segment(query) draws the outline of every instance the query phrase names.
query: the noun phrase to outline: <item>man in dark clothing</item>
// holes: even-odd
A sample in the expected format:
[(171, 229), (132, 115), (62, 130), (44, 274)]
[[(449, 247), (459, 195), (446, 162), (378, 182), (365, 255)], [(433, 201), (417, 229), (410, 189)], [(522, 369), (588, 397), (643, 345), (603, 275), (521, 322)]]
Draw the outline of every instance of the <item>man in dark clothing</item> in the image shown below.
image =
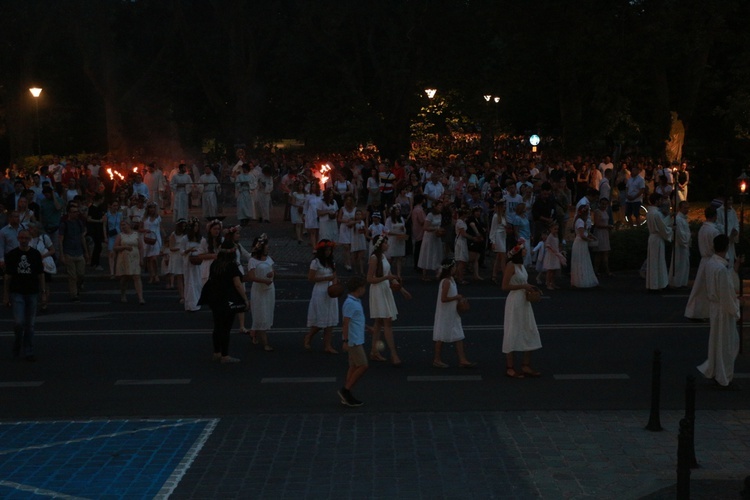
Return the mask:
[(548, 229), (550, 224), (555, 220), (555, 209), (556, 203), (552, 193), (552, 185), (548, 182), (544, 182), (541, 187), (540, 195), (535, 201), (532, 207), (532, 215), (534, 222), (534, 241), (538, 242), (542, 232)]
[(68, 213), (61, 221), (59, 229), (60, 247), (62, 251), (68, 277), (68, 284), (70, 299), (74, 301), (80, 300), (79, 294), (82, 289), (86, 262), (89, 258), (89, 251), (86, 242), (86, 226), (80, 215), (78, 202), (72, 200), (68, 205)]
[(19, 232), (18, 237), (19, 246), (7, 253), (5, 261), (3, 304), (12, 308), (14, 319), (14, 330), (13, 357), (20, 357), (22, 348), (26, 360), (32, 362), (36, 360), (33, 351), (33, 343), (34, 327), (39, 293), (45, 289), (44, 277), (42, 260), (40, 252), (30, 247), (31, 235), (28, 230), (24, 229)]

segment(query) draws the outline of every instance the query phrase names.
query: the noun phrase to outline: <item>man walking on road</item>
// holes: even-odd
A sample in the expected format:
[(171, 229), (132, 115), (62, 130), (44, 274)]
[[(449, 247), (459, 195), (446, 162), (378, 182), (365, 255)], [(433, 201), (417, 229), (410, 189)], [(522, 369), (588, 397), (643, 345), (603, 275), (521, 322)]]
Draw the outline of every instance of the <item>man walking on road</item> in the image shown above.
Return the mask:
[(368, 369), (368, 361), (364, 348), (366, 324), (361, 299), (366, 294), (366, 282), (364, 278), (359, 276), (353, 276), (347, 283), (348, 296), (342, 307), (343, 325), (343, 341), (344, 349), (348, 352), (349, 364), (344, 386), (337, 392), (343, 405), (353, 407), (362, 406), (362, 402), (353, 397), (351, 390)]
[(725, 388), (733, 387), (734, 365), (739, 349), (739, 337), (737, 329), (737, 321), (740, 317), (740, 311), (741, 303), (737, 296), (734, 277), (732, 275), (735, 271), (729, 267), (726, 257), (729, 241), (726, 235), (720, 234), (714, 238), (713, 243), (715, 253), (705, 266), (705, 277), (710, 313), (710, 330), (708, 348), (708, 359), (697, 368), (705, 377), (714, 379), (716, 383)]
[(33, 350), (33, 339), (38, 297), (45, 285), (42, 260), (40, 252), (30, 247), (31, 235), (28, 230), (22, 229), (18, 234), (19, 246), (7, 253), (5, 263), (3, 303), (7, 306), (12, 308), (14, 319), (14, 330), (13, 357), (19, 357), (22, 351), (26, 360), (31, 362), (35, 361)]
[(68, 205), (68, 212), (61, 222), (59, 230), (60, 247), (62, 251), (68, 277), (68, 286), (70, 299), (74, 301), (80, 301), (79, 294), (83, 287), (86, 262), (89, 258), (89, 251), (86, 242), (86, 226), (80, 216), (78, 203), (71, 201)]

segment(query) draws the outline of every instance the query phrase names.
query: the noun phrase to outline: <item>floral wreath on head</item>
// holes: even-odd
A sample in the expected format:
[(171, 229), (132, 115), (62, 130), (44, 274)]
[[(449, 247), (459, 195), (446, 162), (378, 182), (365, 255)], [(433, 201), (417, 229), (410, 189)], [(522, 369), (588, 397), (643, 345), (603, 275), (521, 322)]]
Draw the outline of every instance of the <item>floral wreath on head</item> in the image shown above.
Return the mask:
[(317, 243), (317, 244), (315, 248), (316, 251), (319, 250), (326, 248), (332, 248), (332, 249), (336, 246), (335, 242), (328, 240), (322, 240)]
[(450, 262), (441, 265), (441, 268), (445, 270), (449, 269), (455, 266), (456, 262), (455, 259), (451, 259)]
[(383, 233), (377, 237), (373, 244), (373, 251), (377, 250), (381, 247), (384, 242), (388, 241), (388, 236), (384, 233)]
[(225, 229), (226, 234), (232, 234), (237, 233), (240, 231), (241, 227), (242, 226), (236, 225)]
[(206, 230), (209, 231), (210, 231), (210, 229), (216, 225), (218, 225), (221, 229), (223, 226), (223, 225), (221, 221), (217, 219), (213, 219), (215, 220), (209, 221), (206, 225)]
[(256, 242), (253, 246), (251, 250), (253, 253), (261, 250), (262, 247), (268, 243), (268, 237), (266, 233), (262, 233), (258, 238)]
[(200, 219), (196, 217), (192, 217), (187, 221), (189, 226), (193, 226), (200, 223)]
[(508, 255), (512, 257), (513, 256), (521, 251), (525, 246), (526, 239), (522, 238), (518, 238), (516, 245), (508, 252)]

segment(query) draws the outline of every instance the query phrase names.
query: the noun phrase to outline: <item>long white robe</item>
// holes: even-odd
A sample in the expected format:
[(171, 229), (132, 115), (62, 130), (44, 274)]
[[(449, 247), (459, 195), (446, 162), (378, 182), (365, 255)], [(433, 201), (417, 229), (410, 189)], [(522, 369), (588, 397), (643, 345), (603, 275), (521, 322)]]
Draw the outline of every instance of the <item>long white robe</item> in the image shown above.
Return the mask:
[(174, 193), (173, 210), (173, 217), (175, 221), (183, 218), (186, 219), (189, 217), (189, 205), (188, 192), (192, 187), (192, 178), (186, 172), (185, 174), (177, 173), (171, 178), (170, 187)]
[(678, 211), (675, 222), (675, 230), (674, 239), (673, 256), (670, 267), (670, 286), (675, 287), (684, 287), (688, 285), (690, 266), (690, 253), (691, 235), (687, 217), (682, 213)]
[(199, 188), (201, 192), (202, 202), (202, 211), (204, 217), (214, 217), (218, 215), (218, 208), (217, 191), (219, 188), (219, 181), (213, 173), (206, 174), (204, 173), (199, 178)]
[(664, 216), (657, 206), (650, 206), (646, 219), (649, 232), (646, 275), (646, 288), (650, 290), (660, 290), (667, 287), (669, 283), (669, 279), (665, 255), (665, 242), (672, 240), (672, 229), (667, 222)]
[(740, 315), (740, 303), (737, 297), (733, 280), (733, 269), (728, 267), (728, 261), (719, 255), (715, 255), (710, 258), (705, 267), (705, 277), (710, 313), (710, 332), (708, 346), (708, 359), (697, 368), (707, 378), (714, 378), (721, 386), (727, 386), (732, 381), (734, 373), (734, 363), (739, 351), (739, 336), (736, 322)]
[(719, 230), (713, 222), (705, 221), (698, 232), (698, 245), (701, 259), (684, 315), (688, 318), (695, 319), (705, 319), (709, 318), (709, 308), (706, 288), (705, 275), (705, 268), (706, 264), (714, 254), (713, 239), (720, 234)]
[(251, 173), (243, 173), (235, 177), (235, 184), (237, 191), (237, 219), (240, 220), (256, 219), (254, 195), (257, 188), (257, 178)]

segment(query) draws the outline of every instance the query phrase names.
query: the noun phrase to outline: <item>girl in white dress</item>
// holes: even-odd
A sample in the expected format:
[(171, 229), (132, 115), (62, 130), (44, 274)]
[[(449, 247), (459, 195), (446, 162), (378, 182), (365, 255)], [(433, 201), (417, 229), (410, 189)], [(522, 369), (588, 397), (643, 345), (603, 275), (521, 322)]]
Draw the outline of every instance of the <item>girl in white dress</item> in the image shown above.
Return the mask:
[(464, 273), (466, 265), (469, 260), (469, 255), (467, 239), (467, 225), (466, 220), (470, 212), (467, 208), (461, 208), (458, 214), (458, 218), (455, 225), (455, 233), (456, 235), (454, 249), (454, 259), (456, 263), (456, 270), (455, 274), (459, 284), (465, 285), (469, 283), (464, 278)]
[(440, 368), (448, 368), (447, 364), (442, 361), (441, 354), (443, 343), (455, 343), (459, 361), (459, 366), (465, 368), (474, 368), (477, 364), (466, 359), (463, 343), (464, 335), (461, 318), (457, 311), (457, 303), (464, 298), (457, 291), (457, 287), (454, 277), (457, 268), (455, 259), (445, 259), (442, 263), (439, 287), (434, 318), (433, 334), (434, 348), (433, 367)]
[[(398, 313), (391, 286), (396, 287), (400, 286), (396, 276), (391, 273), (391, 266), (385, 254), (388, 249), (388, 238), (382, 234), (373, 241), (373, 252), (369, 259), (368, 266), (367, 281), (370, 285), (369, 298), (370, 317), (374, 319), (372, 343), (370, 359), (377, 361), (387, 361), (377, 350), (382, 328), (386, 344), (391, 354), (391, 364), (395, 367), (401, 367), (401, 361), (397, 352), (393, 336), (392, 322), (397, 318)], [(408, 293), (401, 286), (400, 290), (405, 297), (409, 297)]]
[(389, 216), (385, 223), (385, 234), (387, 234), (389, 239), (389, 248), (387, 254), (388, 259), (392, 262), (395, 268), (398, 279), (401, 280), (402, 263), (403, 259), (406, 254), (406, 240), (408, 237), (406, 231), (406, 227), (404, 219), (401, 215), (401, 209), (399, 204), (393, 204), (389, 212)]
[(337, 215), (339, 207), (334, 197), (332, 189), (326, 189), (321, 204), (318, 209), (319, 225), (319, 238), (334, 241), (338, 241), (338, 226)]
[(431, 212), (426, 216), (424, 226), (424, 234), (422, 244), (419, 255), (418, 267), (422, 269), (422, 280), (428, 281), (427, 273), (431, 270), (434, 271), (439, 275), (440, 266), (443, 259), (443, 244), (441, 239), (444, 231), (441, 227), (442, 217), (442, 202), (436, 201), (433, 205)]
[(274, 317), (275, 299), (274, 272), (273, 267), (274, 261), (268, 254), (268, 236), (264, 233), (259, 237), (255, 238), (251, 252), (252, 256), (248, 264), (248, 280), (252, 282), (250, 302), (253, 322), (252, 329), (255, 333), (255, 342), (259, 341), (264, 347), (264, 351), (274, 351), (267, 340), (267, 332), (272, 326)]
[(594, 223), (593, 230), (594, 235), (598, 243), (594, 249), (594, 266), (595, 272), (599, 272), (611, 275), (609, 268), (609, 253), (611, 249), (610, 240), (610, 231), (613, 227), (610, 223), (608, 208), (610, 201), (606, 198), (600, 198), (598, 207), (593, 214)]
[(187, 222), (185, 219), (179, 219), (176, 224), (174, 232), (169, 236), (168, 273), (168, 282), (167, 289), (177, 288), (180, 303), (184, 303), (184, 259), (181, 253), (181, 248), (185, 247), (187, 236), (185, 233)]
[(290, 217), (295, 229), (295, 234), (298, 244), (301, 244), (303, 241), (302, 237), (304, 221), (304, 210), (305, 196), (303, 184), (299, 181), (295, 181), (293, 184), (293, 189), (289, 196), (290, 206)]
[(345, 198), (344, 205), (338, 212), (337, 221), (339, 225), (338, 240), (339, 245), (343, 247), (343, 253), (345, 268), (348, 272), (352, 270), (351, 259), (351, 247), (355, 221), (356, 207), (353, 195), (348, 194)]
[(306, 195), (303, 208), (304, 218), (304, 226), (308, 233), (311, 244), (314, 250), (318, 242), (319, 226), (318, 211), (322, 202), (322, 198), (320, 194), (320, 187), (317, 181), (313, 181), (310, 186), (310, 193)]
[(352, 261), (355, 271), (362, 275), (364, 274), (364, 254), (368, 247), (366, 236), (367, 229), (364, 220), (364, 212), (358, 208), (355, 213), (355, 223), (353, 227), (353, 231), (351, 245), (351, 249)]
[[(524, 254), (528, 251), (524, 239), (519, 238), (516, 245), (508, 254), (509, 259), (503, 277), (502, 289), (509, 292), (505, 304), (502, 352), (506, 354), (506, 376), (513, 378), (538, 377), (541, 373), (532, 369), (530, 365), (530, 355), (532, 350), (536, 350), (542, 347), (540, 338), (531, 304), (526, 298), (526, 292), (535, 288), (528, 283), (528, 276), (524, 263)], [(521, 371), (515, 370), (514, 352), (523, 352)]]
[[(202, 257), (207, 251), (206, 239), (201, 237), (201, 223), (197, 218), (193, 218), (188, 222), (187, 232), (187, 236), (184, 242), (184, 247), (180, 249), (183, 256), (184, 282), (184, 307), (187, 312), (194, 312), (199, 311), (201, 307), (198, 303), (200, 296), (203, 284), (201, 276), (201, 269)], [(192, 257), (195, 262), (190, 262)]]
[[(154, 203), (149, 203), (146, 208), (146, 214), (142, 222), (140, 233), (142, 233), (144, 240), (144, 258), (149, 275), (149, 283), (160, 283), (158, 272), (158, 258), (162, 251), (163, 231), (161, 227), (161, 218), (158, 213), (158, 206)], [(156, 242), (152, 244), (146, 243), (145, 238), (155, 238)]]
[(495, 205), (495, 212), (493, 215), (490, 228), (490, 242), (492, 251), (496, 253), (495, 261), (493, 265), (492, 276), (492, 282), (496, 284), (498, 283), (497, 279), (498, 273), (502, 273), (506, 262), (506, 240), (507, 236), (506, 231), (507, 221), (505, 215), (505, 199), (498, 201)]
[(587, 222), (589, 215), (589, 209), (588, 205), (581, 205), (578, 209), (574, 224), (575, 232), (576, 236), (571, 249), (571, 264), (570, 268), (571, 276), (571, 286), (575, 288), (589, 288), (598, 286), (598, 280), (595, 274), (589, 253), (588, 246), (588, 242), (596, 238), (588, 234)]
[(318, 332), (323, 329), (324, 352), (335, 354), (339, 353), (332, 347), (332, 330), (338, 323), (339, 318), (338, 311), (338, 299), (328, 296), (328, 286), (338, 282), (336, 274), (333, 253), (335, 243), (329, 240), (322, 240), (315, 246), (315, 257), (311, 263), (308, 274), (308, 280), (314, 283), (311, 298), (308, 309), (307, 326), (310, 330), (304, 337), (304, 346), (305, 350), (311, 350), (311, 341)]
[(567, 260), (565, 254), (560, 250), (559, 241), (559, 225), (554, 222), (549, 225), (549, 233), (545, 241), (545, 251), (543, 259), (543, 267), (546, 271), (546, 286), (548, 290), (553, 290), (556, 288), (554, 284), (556, 272), (560, 270), (562, 267), (567, 265)]

